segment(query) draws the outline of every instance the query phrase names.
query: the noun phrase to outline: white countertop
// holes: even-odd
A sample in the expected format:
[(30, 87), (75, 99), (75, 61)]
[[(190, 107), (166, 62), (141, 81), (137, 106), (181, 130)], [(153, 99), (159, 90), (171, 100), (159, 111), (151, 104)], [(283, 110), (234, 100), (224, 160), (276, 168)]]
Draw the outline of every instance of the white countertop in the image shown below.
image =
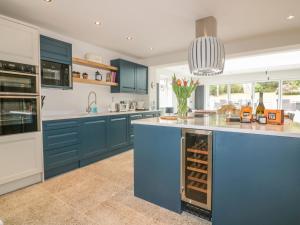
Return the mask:
[(248, 133), (268, 135), (279, 136), (295, 137), (300, 138), (300, 123), (295, 123), (290, 120), (286, 120), (284, 125), (272, 125), (268, 124), (264, 125), (256, 123), (248, 123), (230, 122), (226, 122), (225, 117), (216, 115), (211, 115), (198, 118), (192, 118), (185, 121), (169, 120), (163, 120), (159, 118), (151, 118), (132, 121), (133, 124), (151, 125), (158, 126), (163, 126), (183, 128), (187, 128), (209, 130), (222, 131), (233, 132)]
[(102, 112), (94, 113), (80, 112), (64, 111), (60, 111), (62, 112), (57, 111), (45, 114), (42, 113), (42, 121), (56, 120), (67, 119), (84, 118), (88, 117), (105, 116), (121, 115), (128, 114), (144, 113), (151, 112), (158, 112), (158, 110), (149, 110), (145, 111), (135, 111), (117, 112)]

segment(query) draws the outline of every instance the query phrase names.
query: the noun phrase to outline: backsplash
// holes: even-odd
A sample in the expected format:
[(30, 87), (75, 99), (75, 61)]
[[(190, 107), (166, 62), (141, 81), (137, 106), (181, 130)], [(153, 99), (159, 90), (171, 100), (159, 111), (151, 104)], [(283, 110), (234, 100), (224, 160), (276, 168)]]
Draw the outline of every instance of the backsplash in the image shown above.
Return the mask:
[(140, 95), (120, 93), (114, 94), (110, 93), (110, 87), (106, 86), (102, 86), (85, 84), (74, 83), (73, 90), (65, 90), (45, 88), (42, 89), (42, 95), (45, 95), (44, 105), (41, 113), (45, 115), (50, 114), (55, 114), (62, 111), (66, 113), (70, 112), (85, 112), (87, 107), (88, 101), (88, 95), (90, 91), (95, 91), (97, 95), (97, 104), (99, 112), (104, 111), (108, 111), (108, 107), (114, 97), (114, 101), (129, 100), (144, 101), (148, 108), (148, 95)]

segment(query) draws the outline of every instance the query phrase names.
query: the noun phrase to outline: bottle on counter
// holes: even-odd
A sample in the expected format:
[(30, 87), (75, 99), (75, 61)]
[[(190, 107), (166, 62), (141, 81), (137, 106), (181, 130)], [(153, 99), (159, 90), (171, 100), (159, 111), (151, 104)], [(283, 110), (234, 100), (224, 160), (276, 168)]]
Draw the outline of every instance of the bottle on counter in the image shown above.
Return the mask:
[(259, 103), (256, 109), (256, 116), (257, 120), (260, 116), (264, 116), (265, 107), (263, 103), (263, 92), (260, 92), (259, 95)]

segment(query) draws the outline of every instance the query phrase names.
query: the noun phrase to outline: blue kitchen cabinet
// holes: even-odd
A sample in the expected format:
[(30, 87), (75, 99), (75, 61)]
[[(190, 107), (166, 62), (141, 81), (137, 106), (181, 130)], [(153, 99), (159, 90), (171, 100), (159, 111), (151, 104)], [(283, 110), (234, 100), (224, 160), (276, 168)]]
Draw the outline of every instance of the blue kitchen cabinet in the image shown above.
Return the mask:
[(134, 126), (131, 122), (135, 120), (141, 119), (143, 118), (143, 114), (141, 113), (137, 113), (139, 114), (133, 114), (129, 115), (129, 144), (132, 145), (133, 145), (134, 141)]
[(155, 112), (146, 112), (148, 113), (143, 113), (143, 118), (152, 118), (157, 116), (157, 113)]
[(92, 118), (87, 118), (82, 120), (81, 127), (81, 136), (80, 161), (80, 165), (83, 166), (92, 162), (97, 161), (100, 156), (108, 151), (108, 137), (107, 133), (108, 127), (108, 118), (106, 117), (90, 117)]
[(180, 167), (181, 163), (180, 152), (181, 129), (179, 128), (159, 126), (153, 126), (134, 124), (134, 195), (147, 201), (151, 202), (160, 206), (176, 212), (181, 212), (180, 176)]
[(118, 116), (111, 116), (109, 119), (109, 130), (108, 128), (109, 135), (109, 139), (108, 137), (109, 142), (109, 146), (111, 150), (114, 150), (119, 148), (123, 148), (127, 146), (128, 146), (129, 142), (128, 141), (128, 130), (129, 132), (128, 125), (128, 115), (124, 114), (126, 115)]
[(60, 63), (70, 65), (72, 65), (72, 44), (41, 35), (40, 38), (40, 42), (41, 60), (43, 60)]
[(300, 138), (238, 133), (228, 132), (214, 132), (213, 155), (213, 166), (212, 217), (213, 225), (252, 225), (254, 224), (269, 225), (300, 224), (299, 204), (300, 200), (300, 180), (299, 176), (300, 166)]
[(114, 93), (121, 93), (119, 92), (126, 93), (147, 94), (148, 92), (148, 67), (131, 62), (121, 59), (111, 60), (111, 65), (112, 65), (118, 68), (116, 80), (116, 82), (120, 85), (116, 86), (112, 86), (111, 88), (111, 92)]
[(45, 178), (49, 178), (56, 175), (75, 169), (79, 167), (80, 138), (80, 122), (77, 120), (58, 120), (56, 121), (47, 121), (43, 123), (43, 132), (44, 164)]
[(135, 76), (136, 80), (136, 93), (141, 94), (147, 94), (148, 92), (148, 68), (145, 66), (140, 65), (136, 65), (136, 72)]

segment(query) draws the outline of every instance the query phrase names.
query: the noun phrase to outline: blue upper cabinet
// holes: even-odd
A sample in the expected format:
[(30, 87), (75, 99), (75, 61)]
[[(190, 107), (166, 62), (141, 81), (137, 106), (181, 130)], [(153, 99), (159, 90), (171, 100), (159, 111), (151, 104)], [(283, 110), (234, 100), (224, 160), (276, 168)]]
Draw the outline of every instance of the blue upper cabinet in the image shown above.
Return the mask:
[(148, 92), (148, 67), (131, 62), (124, 60), (121, 59), (111, 60), (111, 65), (118, 67), (117, 76), (117, 82), (120, 84), (116, 87), (111, 87), (111, 92), (114, 93), (118, 93), (122, 92), (124, 93), (128, 93), (147, 94)]
[(136, 92), (140, 94), (147, 94), (148, 90), (148, 68), (144, 66), (138, 65), (136, 68)]
[(60, 63), (70, 65), (72, 64), (72, 44), (68, 43), (58, 40), (41, 35), (40, 38), (40, 42), (41, 60), (43, 60)]

